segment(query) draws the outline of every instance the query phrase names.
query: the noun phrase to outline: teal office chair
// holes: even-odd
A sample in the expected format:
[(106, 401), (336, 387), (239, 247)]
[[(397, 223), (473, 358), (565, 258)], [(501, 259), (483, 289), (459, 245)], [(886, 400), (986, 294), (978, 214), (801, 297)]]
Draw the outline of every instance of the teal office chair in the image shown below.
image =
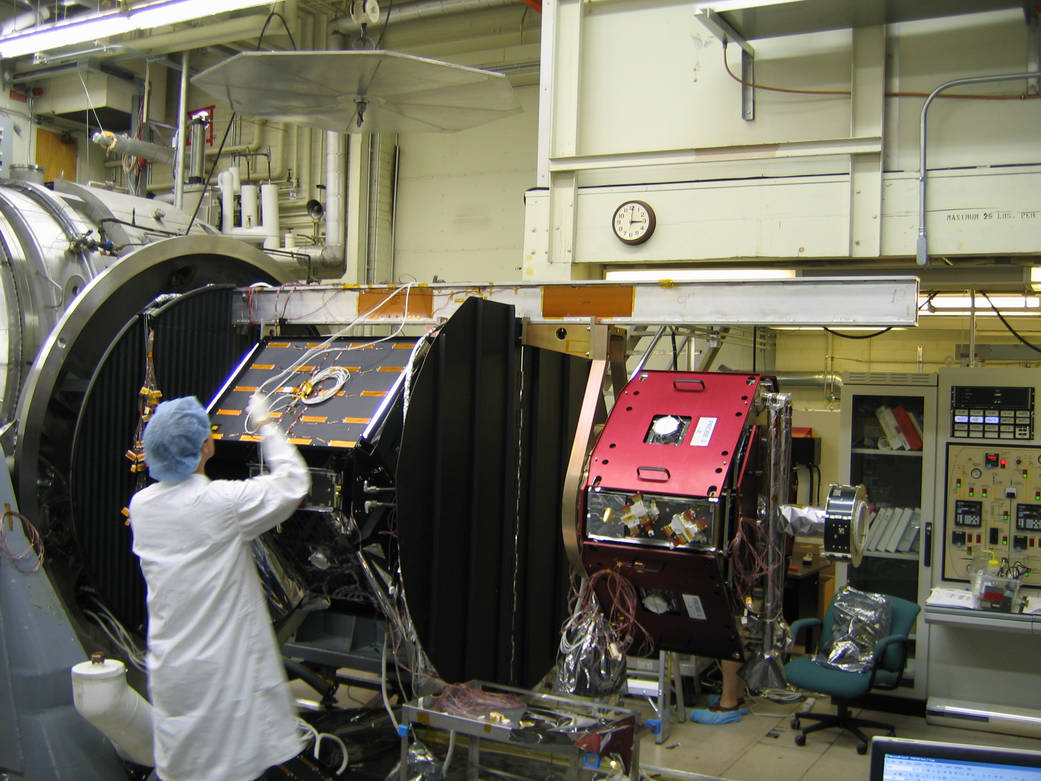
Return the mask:
[[(854, 717), (850, 711), (850, 703), (865, 695), (872, 688), (895, 689), (901, 681), (907, 657), (909, 637), (920, 609), (918, 605), (893, 596), (885, 596), (892, 606), (890, 633), (876, 644), (871, 668), (862, 672), (849, 672), (816, 664), (813, 655), (796, 658), (784, 666), (788, 682), (796, 687), (829, 695), (839, 711), (835, 714), (800, 713), (792, 718), (791, 727), (799, 730), (801, 719), (811, 719), (817, 722), (802, 729), (795, 739), (797, 745), (805, 745), (807, 733), (838, 726), (853, 733), (861, 741), (856, 750), (863, 755), (867, 751), (868, 739), (859, 728), (868, 727), (886, 730), (891, 736), (895, 734), (893, 725)], [(792, 636), (797, 639), (800, 630), (822, 624), (816, 617), (796, 620), (791, 626)], [(832, 636), (834, 598), (824, 618), (820, 637), (825, 638)]]

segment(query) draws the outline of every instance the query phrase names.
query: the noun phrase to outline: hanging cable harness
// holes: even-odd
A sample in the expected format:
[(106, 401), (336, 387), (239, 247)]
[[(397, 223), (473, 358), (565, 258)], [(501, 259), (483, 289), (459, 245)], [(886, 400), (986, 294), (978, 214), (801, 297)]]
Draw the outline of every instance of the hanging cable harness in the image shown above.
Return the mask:
[[(154, 345), (155, 333), (146, 317), (144, 326), (147, 331), (144, 380), (140, 389), (138, 406), (139, 414), (138, 424), (135, 430), (133, 446), (124, 453), (125, 457), (131, 462), (130, 471), (136, 475), (133, 493), (145, 487), (147, 472), (144, 451), (144, 429), (164, 394), (158, 389), (154, 363)], [(126, 526), (130, 523), (128, 506), (123, 506), (122, 513)]]

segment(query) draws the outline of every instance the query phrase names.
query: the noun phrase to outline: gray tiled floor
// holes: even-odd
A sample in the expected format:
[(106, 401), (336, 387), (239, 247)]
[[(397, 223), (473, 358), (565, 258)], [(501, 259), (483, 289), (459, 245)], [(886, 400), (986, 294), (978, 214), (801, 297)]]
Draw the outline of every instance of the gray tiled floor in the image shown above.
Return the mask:
[[(742, 781), (855, 781), (868, 778), (869, 758), (856, 753), (857, 740), (849, 733), (834, 728), (809, 734), (805, 747), (795, 746), (795, 732), (790, 726), (791, 714), (805, 704), (778, 704), (763, 700), (750, 700), (750, 712), (740, 722), (723, 725), (705, 725), (689, 722), (672, 724), (669, 739), (658, 746), (652, 734), (645, 735), (641, 744), (641, 765), (665, 771), (655, 776), (662, 779), (703, 777)], [(859, 715), (894, 724), (897, 736), (950, 742), (1041, 749), (1041, 740), (1023, 737), (934, 726), (926, 723), (924, 718), (897, 714), (861, 711)], [(826, 698), (818, 698), (813, 711), (834, 710)]]

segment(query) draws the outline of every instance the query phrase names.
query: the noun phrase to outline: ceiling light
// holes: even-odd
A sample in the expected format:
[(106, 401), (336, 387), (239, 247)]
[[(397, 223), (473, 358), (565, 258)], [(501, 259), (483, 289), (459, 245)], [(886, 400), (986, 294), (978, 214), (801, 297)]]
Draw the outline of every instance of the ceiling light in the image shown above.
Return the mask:
[(610, 270), (605, 273), (605, 280), (616, 282), (632, 282), (670, 280), (675, 281), (762, 281), (792, 279), (797, 275), (794, 269), (738, 268), (704, 269), (677, 268), (673, 269), (663, 268), (658, 269), (624, 270)]
[(138, 30), (144, 30), (265, 4), (268, 0), (171, 0), (133, 8), (126, 12), (116, 12), (25, 31), (0, 40), (0, 59), (11, 59), (63, 47), (112, 37)]
[(1030, 281), (1031, 289), (1037, 291), (1041, 291), (1041, 266), (1035, 266), (1031, 268)]
[(787, 5), (796, 2), (804, 2), (804, 0), (717, 0), (713, 3), (711, 0), (704, 2), (694, 2), (694, 10), (708, 9), (720, 13), (770, 6)]

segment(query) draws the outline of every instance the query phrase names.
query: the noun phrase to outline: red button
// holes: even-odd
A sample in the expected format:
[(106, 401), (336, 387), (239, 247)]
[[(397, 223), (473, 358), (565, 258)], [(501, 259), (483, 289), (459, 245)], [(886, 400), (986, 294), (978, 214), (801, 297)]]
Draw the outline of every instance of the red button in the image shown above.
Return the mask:
[(1031, 537), (1029, 540), (1029, 545), (1030, 547), (1034, 547), (1035, 545), (1035, 538)]
[(976, 543), (981, 543), (981, 536), (982, 535), (978, 534), (976, 536)]

